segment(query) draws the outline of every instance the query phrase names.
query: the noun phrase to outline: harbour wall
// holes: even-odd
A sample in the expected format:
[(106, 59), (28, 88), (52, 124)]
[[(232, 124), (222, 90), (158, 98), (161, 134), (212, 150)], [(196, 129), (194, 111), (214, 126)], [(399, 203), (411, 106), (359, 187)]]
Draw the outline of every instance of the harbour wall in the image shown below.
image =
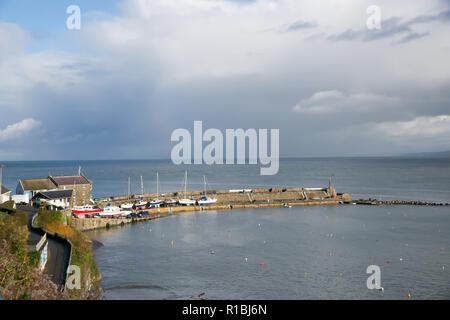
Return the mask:
[[(217, 190), (207, 191), (207, 196), (213, 198), (217, 198), (216, 205), (229, 205), (255, 203), (279, 203), (318, 200), (323, 200), (332, 198), (335, 193), (334, 188), (330, 187), (325, 189), (316, 188), (313, 190), (310, 188), (287, 188), (251, 189), (251, 191), (237, 190), (232, 191), (228, 190)], [(93, 200), (103, 200), (101, 206), (111, 202), (117, 205), (138, 201), (141, 197), (146, 201), (150, 201), (157, 198), (164, 201), (181, 198), (191, 198), (198, 199), (204, 194), (203, 191), (188, 191), (186, 195), (182, 192), (175, 192), (159, 194), (154, 194), (135, 195), (130, 198), (127, 196), (116, 196), (105, 198), (97, 198)], [(349, 194), (338, 194), (335, 199), (340, 198), (340, 200), (351, 201)]]
[(147, 217), (128, 219), (89, 218), (83, 219), (71, 218), (71, 225), (79, 230), (84, 231), (106, 228), (117, 226), (123, 226), (127, 224), (150, 220), (177, 214), (201, 211), (222, 210), (257, 208), (261, 208), (280, 207), (284, 205), (293, 206), (326, 205), (336, 205), (346, 203), (349, 198), (346, 197), (339, 196), (335, 198), (316, 200), (290, 201), (284, 203), (278, 202), (252, 203), (242, 204), (244, 203), (224, 204), (220, 204), (204, 206), (181, 206), (156, 208), (146, 209), (150, 213)]

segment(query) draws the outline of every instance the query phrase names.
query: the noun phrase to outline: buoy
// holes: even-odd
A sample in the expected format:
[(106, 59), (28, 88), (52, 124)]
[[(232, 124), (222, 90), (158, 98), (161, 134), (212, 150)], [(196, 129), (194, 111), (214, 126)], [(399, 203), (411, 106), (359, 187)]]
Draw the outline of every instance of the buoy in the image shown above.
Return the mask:
[(246, 263), (248, 262), (248, 258), (246, 256), (244, 259)]
[(263, 268), (264, 264), (263, 262), (259, 263), (261, 264), (261, 268)]
[(174, 241), (172, 239), (171, 241), (171, 247), (175, 246), (174, 245)]
[(387, 262), (389, 265), (391, 261), (389, 260), (387, 260)]
[(409, 292), (408, 294), (408, 298), (411, 298), (411, 294)]
[(332, 252), (330, 250), (329, 254), (330, 258), (332, 256)]
[(401, 259), (400, 257), (400, 261), (403, 261), (402, 257)]
[(216, 253), (212, 250), (211, 249), (210, 254), (214, 254)]

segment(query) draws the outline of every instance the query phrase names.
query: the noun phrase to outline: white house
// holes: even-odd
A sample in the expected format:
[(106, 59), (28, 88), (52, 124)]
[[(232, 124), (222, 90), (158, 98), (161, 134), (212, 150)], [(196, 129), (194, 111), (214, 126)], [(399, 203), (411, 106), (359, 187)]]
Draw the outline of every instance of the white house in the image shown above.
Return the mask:
[(31, 199), (38, 205), (43, 202), (58, 207), (66, 208), (70, 206), (73, 192), (73, 190), (57, 190), (55, 191), (39, 192)]
[(36, 194), (40, 192), (44, 192), (58, 189), (56, 185), (48, 178), (42, 179), (24, 179), (20, 180), (16, 188), (16, 195), (28, 195), (28, 199), (32, 199)]
[(0, 186), (0, 204), (1, 204), (10, 200), (10, 196), (11, 192), (10, 190), (3, 186)]

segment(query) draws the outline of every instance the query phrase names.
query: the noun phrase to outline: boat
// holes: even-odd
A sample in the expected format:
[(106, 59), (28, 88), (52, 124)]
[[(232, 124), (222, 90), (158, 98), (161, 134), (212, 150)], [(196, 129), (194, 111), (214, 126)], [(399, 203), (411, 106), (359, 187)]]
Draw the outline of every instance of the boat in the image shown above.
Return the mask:
[(186, 197), (187, 179), (187, 171), (185, 171), (185, 176), (184, 183), (185, 181), (184, 192), (184, 198), (179, 200), (179, 204), (188, 206), (193, 205), (195, 205), (197, 201), (193, 199), (189, 199)]
[(121, 212), (121, 216), (128, 216), (132, 214), (132, 211), (128, 210), (124, 210), (122, 211)]
[(131, 209), (133, 208), (133, 204), (131, 203), (127, 203), (120, 205), (120, 208), (123, 209)]
[(115, 206), (113, 206), (110, 204), (108, 204), (99, 215), (103, 217), (111, 217), (118, 216), (122, 215), (122, 211), (119, 207)]
[(199, 205), (206, 205), (213, 204), (217, 202), (217, 199), (215, 198), (208, 198), (205, 196), (202, 197), (202, 198), (197, 201)]
[(91, 205), (87, 205), (83, 206), (75, 206), (72, 211), (73, 214), (77, 216), (87, 216), (94, 215), (98, 214), (102, 212), (102, 209), (95, 207)]
[(198, 203), (198, 205), (208, 205), (213, 204), (217, 202), (217, 199), (215, 198), (208, 198), (206, 194), (206, 180), (205, 176), (203, 176), (204, 186), (204, 196), (203, 196), (197, 201)]
[(159, 174), (157, 171), (157, 198), (150, 202), (151, 207), (152, 206), (159, 207), (163, 202), (162, 200), (158, 199), (159, 193)]
[[(123, 203), (125, 204), (121, 204), (120, 207), (122, 209), (132, 209), (134, 204), (132, 203)], [(130, 201), (131, 187), (131, 177), (129, 177), (128, 180), (128, 188), (127, 201)]]
[(149, 203), (146, 201), (144, 201), (143, 197), (141, 197), (139, 202), (135, 204), (137, 208), (138, 207), (145, 206)]
[(178, 203), (178, 201), (173, 199), (170, 199), (164, 202), (169, 205), (174, 205)]

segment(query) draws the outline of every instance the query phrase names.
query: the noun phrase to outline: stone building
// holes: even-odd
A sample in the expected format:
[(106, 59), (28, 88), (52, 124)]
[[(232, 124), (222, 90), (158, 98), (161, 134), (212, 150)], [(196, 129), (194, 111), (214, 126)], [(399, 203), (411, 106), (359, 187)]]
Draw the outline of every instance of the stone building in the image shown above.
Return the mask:
[(80, 174), (81, 175), (67, 176), (49, 176), (48, 178), (51, 182), (55, 184), (58, 190), (73, 190), (72, 199), (72, 205), (77, 206), (86, 205), (91, 203), (92, 182), (85, 177), (84, 175)]
[(24, 179), (20, 180), (16, 188), (16, 194), (21, 195), (28, 194), (29, 199), (33, 199), (37, 194), (61, 190), (73, 190), (70, 202), (70, 206), (86, 205), (91, 203), (92, 182), (83, 175), (66, 176), (51, 176), (41, 179)]

